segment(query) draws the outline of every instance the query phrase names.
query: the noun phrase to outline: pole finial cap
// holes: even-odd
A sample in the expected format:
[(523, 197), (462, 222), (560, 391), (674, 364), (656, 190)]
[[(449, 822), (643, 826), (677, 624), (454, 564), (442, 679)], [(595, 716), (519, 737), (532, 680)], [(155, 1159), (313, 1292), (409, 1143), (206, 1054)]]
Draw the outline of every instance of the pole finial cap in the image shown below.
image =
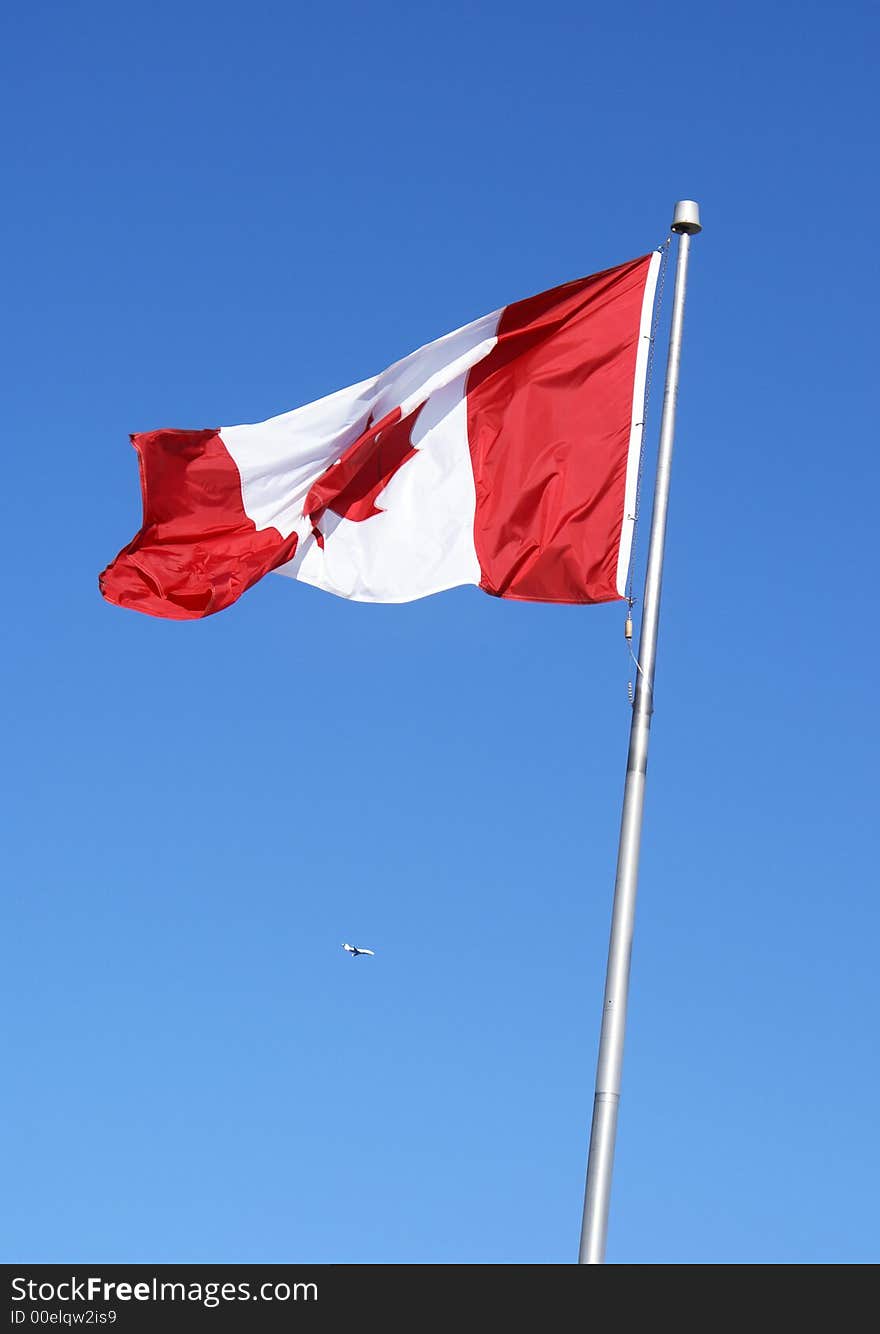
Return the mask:
[(676, 203), (671, 226), (671, 231), (693, 235), (698, 233), (702, 230), (699, 206), (694, 200), (684, 200)]

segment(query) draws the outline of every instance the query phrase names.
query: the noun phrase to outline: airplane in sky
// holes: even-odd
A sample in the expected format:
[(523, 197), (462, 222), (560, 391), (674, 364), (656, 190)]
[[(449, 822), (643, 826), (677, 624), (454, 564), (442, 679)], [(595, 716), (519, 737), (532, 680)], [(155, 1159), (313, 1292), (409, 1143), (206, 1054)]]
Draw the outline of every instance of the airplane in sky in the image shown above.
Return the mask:
[(354, 958), (361, 955), (374, 956), (374, 951), (361, 947), (357, 947), (347, 943), (344, 943), (342, 948)]

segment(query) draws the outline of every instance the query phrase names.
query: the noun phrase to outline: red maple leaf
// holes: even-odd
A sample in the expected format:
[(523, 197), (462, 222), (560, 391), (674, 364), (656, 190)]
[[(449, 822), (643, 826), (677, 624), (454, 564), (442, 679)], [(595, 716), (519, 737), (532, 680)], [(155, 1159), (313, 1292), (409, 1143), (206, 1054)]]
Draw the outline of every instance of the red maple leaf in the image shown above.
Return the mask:
[(424, 403), (403, 419), (400, 406), (376, 423), (369, 417), (364, 431), (346, 450), (342, 457), (315, 482), (306, 499), (303, 513), (311, 519), (313, 532), (319, 546), (324, 547), (324, 537), (318, 526), (323, 515), (329, 510), (341, 517), (357, 522), (362, 522), (382, 512), (375, 504), (376, 498), (395, 474), (417, 451), (411, 442), (411, 434)]

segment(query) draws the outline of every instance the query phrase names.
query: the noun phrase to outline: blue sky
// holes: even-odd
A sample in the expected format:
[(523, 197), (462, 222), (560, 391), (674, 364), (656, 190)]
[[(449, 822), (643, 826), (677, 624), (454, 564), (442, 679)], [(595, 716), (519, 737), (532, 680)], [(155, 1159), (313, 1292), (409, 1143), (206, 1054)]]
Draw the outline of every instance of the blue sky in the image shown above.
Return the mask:
[[(570, 1262), (576, 1254), (628, 722), (622, 609), (504, 605), (468, 588), (399, 608), (353, 605), (273, 577), (229, 611), (197, 624), (162, 623), (104, 605), (95, 576), (139, 526), (139, 496), (129, 430), (259, 420), (373, 373), (419, 344), (506, 302), (642, 253), (664, 240), (674, 199), (698, 198), (706, 227), (693, 249), (628, 1042), (609, 1249), (611, 1262), (865, 1262), (878, 1258), (877, 947), (873, 578), (876, 410), (876, 13), (868, 4), (710, 5), (682, 12), (648, 4), (244, 5), (28, 5), (6, 14), (2, 55), (5, 409), (3, 563), (7, 777), (3, 792), (1, 1257), (8, 1261)], [(376, 959), (349, 961), (342, 940), (373, 946)], [(657, 383), (648, 440), (653, 455), (661, 399)]]

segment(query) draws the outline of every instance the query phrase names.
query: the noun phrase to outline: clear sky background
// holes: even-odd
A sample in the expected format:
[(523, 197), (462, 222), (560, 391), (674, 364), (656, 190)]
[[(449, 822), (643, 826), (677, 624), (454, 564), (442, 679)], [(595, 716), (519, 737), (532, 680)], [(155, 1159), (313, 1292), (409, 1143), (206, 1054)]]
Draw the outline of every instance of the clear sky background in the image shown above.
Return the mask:
[[(865, 3), (665, 7), (645, 3), (243, 4), (29, 4), (8, 10), (0, 45), (3, 163), (3, 696), (6, 703), (1, 994), (3, 1041), (0, 1257), (7, 1261), (571, 1262), (576, 1256), (629, 714), (622, 609), (508, 605), (466, 588), (406, 606), (364, 607), (270, 576), (231, 610), (197, 624), (164, 623), (103, 604), (96, 575), (140, 525), (134, 429), (259, 421), (375, 372), (420, 344), (509, 301), (643, 253), (664, 240), (675, 199), (699, 199), (706, 228), (693, 247), (631, 1007), (609, 1250), (612, 1262), (866, 1262), (880, 1258), (875, 623), (877, 349), (876, 8)], [(648, 441), (655, 451), (664, 358), (659, 356)], [(351, 962), (342, 940), (374, 947), (376, 958)]]

